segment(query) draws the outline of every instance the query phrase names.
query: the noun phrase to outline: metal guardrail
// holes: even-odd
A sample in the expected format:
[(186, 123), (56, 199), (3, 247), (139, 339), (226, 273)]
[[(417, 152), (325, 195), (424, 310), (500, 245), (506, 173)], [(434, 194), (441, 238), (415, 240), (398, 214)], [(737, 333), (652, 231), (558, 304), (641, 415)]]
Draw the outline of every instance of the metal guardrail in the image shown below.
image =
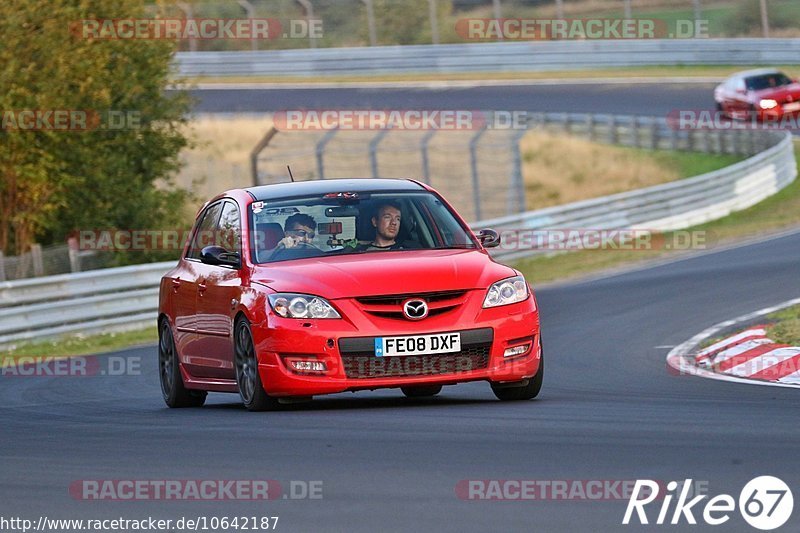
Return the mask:
[(552, 41), (428, 45), (284, 50), (278, 51), (232, 52), (180, 52), (176, 54), (175, 63), (178, 75), (189, 77), (262, 76), (277, 77), (352, 76), (380, 74), (422, 73), (519, 72), (667, 65), (779, 65), (796, 64), (800, 55), (800, 39), (678, 39)]
[[(721, 218), (733, 212), (747, 208), (774, 194), (795, 180), (798, 173), (791, 133), (772, 132), (775, 145), (752, 157), (723, 169), (686, 179), (646, 188), (505, 217), (481, 221), (470, 225), (473, 229), (491, 228), (501, 232), (511, 230), (516, 231), (558, 229), (589, 230), (638, 229), (660, 231), (679, 230)], [(508, 260), (544, 253), (549, 250), (525, 249), (504, 249), (502, 245), (493, 250), (492, 256)]]
[[(601, 229), (639, 228), (655, 230), (675, 230), (717, 219), (730, 213), (750, 206), (782, 189), (796, 178), (797, 171), (791, 134), (782, 132), (767, 132), (751, 143), (735, 143), (721, 135), (718, 147), (721, 151), (727, 146), (767, 147), (764, 151), (729, 167), (691, 178), (634, 191), (482, 221), (470, 225), (476, 229), (490, 227), (500, 230), (578, 228)], [(0, 347), (22, 341), (52, 337), (68, 333), (89, 333), (125, 330), (154, 324), (158, 302), (158, 286), (161, 276), (175, 264), (165, 262), (0, 283)], [(506, 250), (502, 246), (493, 250), (493, 256), (507, 260), (542, 252), (536, 249)], [(626, 137), (617, 135), (617, 142), (627, 143), (639, 142), (646, 137), (637, 135)], [(659, 119), (651, 119), (659, 128), (646, 128), (652, 132), (661, 131)], [(575, 115), (576, 123), (588, 124), (585, 117)], [(611, 124), (626, 124), (625, 118), (616, 117)], [(583, 134), (592, 135), (593, 128), (583, 129)]]
[(21, 341), (36, 340), (71, 333), (92, 333), (108, 331), (119, 331), (153, 325), (158, 302), (158, 287), (160, 279), (166, 271), (174, 266), (174, 262), (167, 262), (106, 269), (0, 283), (0, 347)]

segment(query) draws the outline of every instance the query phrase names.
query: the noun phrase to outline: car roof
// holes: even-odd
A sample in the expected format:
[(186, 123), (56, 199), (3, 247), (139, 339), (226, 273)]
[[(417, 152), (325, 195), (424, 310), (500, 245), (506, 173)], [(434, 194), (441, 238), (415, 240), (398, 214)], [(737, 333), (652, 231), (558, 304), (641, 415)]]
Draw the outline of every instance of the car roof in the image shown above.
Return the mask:
[(774, 74), (779, 74), (783, 72), (773, 68), (762, 68), (760, 69), (755, 69), (739, 72), (733, 75), (735, 77), (749, 78), (750, 77), (767, 75)]
[(422, 191), (426, 189), (418, 183), (408, 179), (394, 179), (352, 178), (350, 179), (332, 179), (291, 182), (251, 187), (245, 189), (257, 201), (265, 201), (293, 197), (318, 195), (342, 192), (371, 192), (394, 191)]

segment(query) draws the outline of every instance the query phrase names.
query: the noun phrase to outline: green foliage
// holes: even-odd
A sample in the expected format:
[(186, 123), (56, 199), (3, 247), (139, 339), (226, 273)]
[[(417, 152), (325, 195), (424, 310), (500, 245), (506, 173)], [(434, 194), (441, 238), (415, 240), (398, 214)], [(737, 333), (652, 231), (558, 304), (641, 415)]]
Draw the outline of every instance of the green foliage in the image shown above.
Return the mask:
[(183, 92), (166, 92), (174, 43), (160, 40), (94, 40), (81, 37), (74, 27), (85, 19), (147, 17), (142, 0), (50, 0), (46, 6), (25, 0), (4, 0), (0, 5), (0, 110), (87, 110), (90, 117), (97, 113), (103, 116), (109, 111), (129, 114), (133, 119), (124, 129), (90, 128), (86, 131), (42, 130), (0, 130), (0, 248), (8, 253), (21, 252), (32, 242), (62, 242), (72, 231), (86, 229), (153, 229), (177, 226), (187, 192), (176, 189), (168, 178), (179, 166), (178, 153), (188, 143), (181, 131), (190, 102)]

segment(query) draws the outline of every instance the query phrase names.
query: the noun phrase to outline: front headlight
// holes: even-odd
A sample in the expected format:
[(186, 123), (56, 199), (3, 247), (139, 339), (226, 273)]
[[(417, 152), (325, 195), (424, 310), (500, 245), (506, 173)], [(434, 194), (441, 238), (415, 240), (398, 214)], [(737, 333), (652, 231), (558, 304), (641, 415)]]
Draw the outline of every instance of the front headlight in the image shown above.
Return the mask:
[(528, 288), (523, 276), (516, 276), (495, 283), (489, 288), (483, 304), (483, 308), (488, 308), (506, 305), (521, 302), (527, 299), (528, 295)]
[(278, 293), (269, 295), (268, 300), (273, 310), (280, 316), (286, 318), (311, 319), (341, 318), (337, 311), (323, 298), (311, 295), (288, 293)]
[(772, 99), (764, 99), (760, 100), (759, 105), (762, 109), (771, 109), (776, 108), (778, 104), (776, 100)]

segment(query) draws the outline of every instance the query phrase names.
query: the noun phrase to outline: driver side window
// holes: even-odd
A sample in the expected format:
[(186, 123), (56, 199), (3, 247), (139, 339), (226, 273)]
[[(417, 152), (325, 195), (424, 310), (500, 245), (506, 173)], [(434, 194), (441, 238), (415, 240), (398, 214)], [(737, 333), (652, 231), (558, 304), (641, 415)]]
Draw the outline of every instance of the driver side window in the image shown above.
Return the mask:
[(217, 221), (219, 220), (223, 205), (223, 202), (217, 202), (207, 208), (200, 218), (189, 249), (186, 258), (191, 259), (200, 260), (201, 249), (214, 243), (214, 234), (217, 228)]
[(222, 210), (217, 230), (216, 240), (215, 244), (224, 248), (229, 252), (240, 252), (241, 244), (240, 220), (238, 207), (232, 202), (226, 201)]

